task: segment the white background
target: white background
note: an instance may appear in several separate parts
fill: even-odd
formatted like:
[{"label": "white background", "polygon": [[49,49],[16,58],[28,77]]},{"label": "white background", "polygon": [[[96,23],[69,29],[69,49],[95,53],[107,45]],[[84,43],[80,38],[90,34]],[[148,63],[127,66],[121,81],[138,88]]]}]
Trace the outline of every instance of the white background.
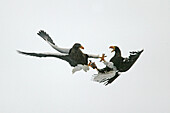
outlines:
[{"label": "white background", "polygon": [[[0,59],[0,113],[170,113],[170,108],[170,52],[170,1],[168,0],[26,0],[1,0],[0,3],[0,50],[1,54]],[[74,43],[79,42],[85,47],[84,53],[100,54],[104,53],[108,56],[105,60],[109,60],[114,54],[110,52],[109,46],[114,45],[119,46],[122,51],[122,55],[126,57],[129,55],[129,51],[145,49],[140,57],[130,70],[119,77],[111,84],[107,86],[91,81],[92,75],[97,72],[91,69],[86,73],[82,71],[76,73],[72,75],[72,67],[66,62],[59,59],[51,58],[38,58],[21,55],[15,51],[18,50],[37,52],[57,52],[50,47],[47,43],[36,34],[40,30],[45,30],[52,38],[57,45],[61,47],[71,48]],[[104,65],[95,60],[102,69]]]}]

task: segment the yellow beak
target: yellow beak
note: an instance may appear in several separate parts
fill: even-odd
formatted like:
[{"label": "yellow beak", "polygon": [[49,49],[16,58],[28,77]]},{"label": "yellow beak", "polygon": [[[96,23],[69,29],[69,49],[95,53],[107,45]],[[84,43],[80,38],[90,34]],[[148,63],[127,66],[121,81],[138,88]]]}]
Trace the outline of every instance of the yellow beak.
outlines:
[{"label": "yellow beak", "polygon": [[109,48],[114,50],[110,51],[113,52],[115,51],[115,46],[110,46]]},{"label": "yellow beak", "polygon": [[79,48],[84,49],[84,47],[82,46]]}]

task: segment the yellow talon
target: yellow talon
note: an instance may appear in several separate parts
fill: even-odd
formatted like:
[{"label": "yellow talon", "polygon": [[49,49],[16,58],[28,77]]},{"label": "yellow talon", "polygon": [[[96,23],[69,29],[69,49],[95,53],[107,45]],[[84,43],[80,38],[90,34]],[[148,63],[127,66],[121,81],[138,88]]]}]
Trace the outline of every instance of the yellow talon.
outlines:
[{"label": "yellow talon", "polygon": [[94,61],[93,63],[90,59],[89,62],[88,66],[92,67],[94,69],[98,69]]},{"label": "yellow talon", "polygon": [[106,54],[102,54],[102,57],[99,58],[101,58],[100,62],[103,61],[105,62],[105,59],[103,58],[108,57],[104,55]]},{"label": "yellow talon", "polygon": [[91,66],[92,63],[90,59],[89,62],[88,66]]},{"label": "yellow talon", "polygon": [[94,69],[98,69],[94,61],[91,65],[92,68]]}]

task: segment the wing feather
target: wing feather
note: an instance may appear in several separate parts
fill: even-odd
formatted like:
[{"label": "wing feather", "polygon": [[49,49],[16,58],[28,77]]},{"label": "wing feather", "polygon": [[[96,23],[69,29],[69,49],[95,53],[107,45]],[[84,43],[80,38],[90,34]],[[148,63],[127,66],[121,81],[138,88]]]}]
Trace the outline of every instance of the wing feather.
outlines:
[{"label": "wing feather", "polygon": [[70,50],[70,49],[65,48],[61,48],[56,45],[55,44],[52,39],[45,31],[41,30],[37,33],[40,37],[41,37],[52,47],[56,50],[62,53],[64,53],[68,54]]}]

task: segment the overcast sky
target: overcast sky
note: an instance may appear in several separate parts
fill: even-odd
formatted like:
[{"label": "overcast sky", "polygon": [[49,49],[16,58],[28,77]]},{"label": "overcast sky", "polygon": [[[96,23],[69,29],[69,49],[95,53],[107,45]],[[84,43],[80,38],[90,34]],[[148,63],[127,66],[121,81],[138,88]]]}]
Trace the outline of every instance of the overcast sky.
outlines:
[{"label": "overcast sky", "polygon": [[[170,107],[170,42],[170,0],[0,0],[0,31],[1,35],[0,48],[1,53],[0,62],[0,113],[170,113]],[[92,75],[97,72],[91,69],[86,73],[82,71],[72,74],[72,68],[67,62],[54,58],[37,58],[18,54],[16,50],[30,51],[35,52],[57,52],[50,47],[47,43],[36,34],[40,30],[45,30],[53,39],[58,46],[67,48],[71,48],[74,43],[80,42],[84,47],[83,53],[100,54],[105,53],[107,56],[106,60],[109,60],[114,54],[110,53],[109,46],[114,45],[119,46],[122,51],[122,55],[126,57],[129,55],[129,51],[145,49],[138,60],[128,72],[123,73],[111,84],[107,86],[91,81]],[[104,65],[95,60],[101,69]]]}]

